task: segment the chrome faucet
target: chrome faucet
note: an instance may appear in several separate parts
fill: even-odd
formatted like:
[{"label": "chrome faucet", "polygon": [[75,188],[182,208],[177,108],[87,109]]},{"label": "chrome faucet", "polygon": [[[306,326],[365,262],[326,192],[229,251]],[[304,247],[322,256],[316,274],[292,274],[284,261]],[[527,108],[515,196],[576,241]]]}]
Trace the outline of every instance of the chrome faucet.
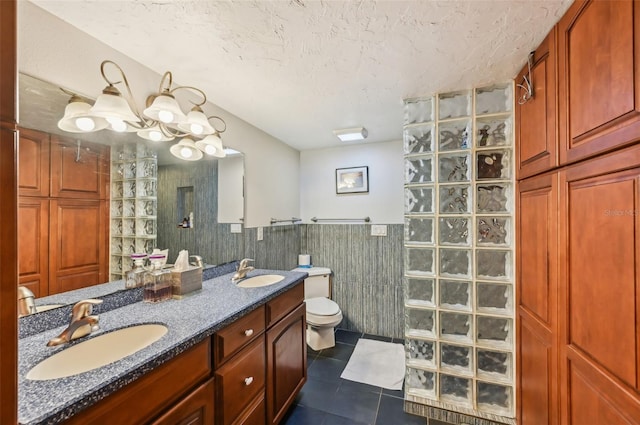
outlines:
[{"label": "chrome faucet", "polygon": [[47,346],[55,346],[70,342],[75,339],[85,336],[98,329],[99,316],[95,315],[91,315],[93,305],[101,304],[103,301],[99,299],[87,299],[78,302],[74,305],[69,326],[58,336],[50,340],[47,344]]},{"label": "chrome faucet", "polygon": [[232,277],[232,282],[235,282],[242,279],[246,278],[246,274],[251,271],[255,269],[253,266],[249,266],[248,263],[253,261],[255,260],[251,259],[246,258],[240,261],[240,262],[237,270]]},{"label": "chrome faucet", "polygon": [[24,286],[18,286],[18,313],[19,317],[26,316],[37,312],[34,300],[35,300],[35,296],[31,290]]}]

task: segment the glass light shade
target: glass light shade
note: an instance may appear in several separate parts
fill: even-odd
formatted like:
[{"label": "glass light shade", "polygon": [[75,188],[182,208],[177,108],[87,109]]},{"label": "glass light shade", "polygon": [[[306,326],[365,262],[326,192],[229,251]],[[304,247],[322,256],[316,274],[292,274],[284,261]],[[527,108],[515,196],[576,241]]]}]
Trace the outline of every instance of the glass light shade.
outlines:
[{"label": "glass light shade", "polygon": [[193,140],[189,138],[183,138],[180,142],[170,147],[171,154],[180,159],[191,161],[196,161],[202,158],[203,154],[196,146]]},{"label": "glass light shade", "polygon": [[165,94],[161,94],[156,96],[151,105],[142,112],[147,117],[155,121],[160,121],[167,124],[178,124],[185,121],[186,117],[180,108],[176,100],[172,96]]},{"label": "glass light shade", "polygon": [[208,136],[203,139],[196,142],[195,144],[197,148],[211,156],[222,158],[226,156],[226,153],[222,145],[222,141],[217,134],[213,134]]},{"label": "glass light shade", "polygon": [[95,103],[90,110],[91,115],[104,118],[124,121],[129,122],[139,122],[140,120],[133,112],[128,102],[120,95],[104,92],[100,95],[99,95]]},{"label": "glass light shade", "polygon": [[106,118],[108,125],[107,129],[113,131],[120,133],[128,132],[135,132],[139,130],[139,128],[134,127],[126,122],[118,118]]},{"label": "glass light shade", "polygon": [[145,139],[157,142],[170,141],[174,139],[174,137],[167,137],[160,129],[159,125],[155,125],[155,126],[137,131],[137,135]]},{"label": "glass light shade", "polygon": [[197,106],[188,113],[184,122],[178,124],[178,128],[182,131],[196,135],[209,135],[215,133],[216,131],[211,125],[205,115]]},{"label": "glass light shade", "polygon": [[108,122],[102,118],[93,116],[90,113],[91,105],[82,101],[75,101],[69,103],[65,108],[65,113],[62,119],[58,120],[58,128],[64,131],[71,132],[88,132],[97,131],[105,128],[108,126]]}]

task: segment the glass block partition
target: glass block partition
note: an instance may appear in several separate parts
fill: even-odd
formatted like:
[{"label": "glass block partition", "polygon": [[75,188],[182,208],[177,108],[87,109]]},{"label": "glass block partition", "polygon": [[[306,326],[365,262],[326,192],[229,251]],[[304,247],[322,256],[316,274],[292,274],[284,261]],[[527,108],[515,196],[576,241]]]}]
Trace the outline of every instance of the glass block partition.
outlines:
[{"label": "glass block partition", "polygon": [[133,266],[129,256],[133,253],[151,253],[156,246],[157,228],[157,158],[155,153],[142,143],[114,146],[111,151],[111,194],[110,217],[110,280],[117,280],[122,279],[124,275]]},{"label": "glass block partition", "polygon": [[472,90],[439,94],[432,97],[406,100],[404,120],[405,188],[404,264],[406,365],[405,398],[410,401],[498,421],[511,422],[515,416],[514,337],[514,241],[513,96],[512,83],[506,83]]}]

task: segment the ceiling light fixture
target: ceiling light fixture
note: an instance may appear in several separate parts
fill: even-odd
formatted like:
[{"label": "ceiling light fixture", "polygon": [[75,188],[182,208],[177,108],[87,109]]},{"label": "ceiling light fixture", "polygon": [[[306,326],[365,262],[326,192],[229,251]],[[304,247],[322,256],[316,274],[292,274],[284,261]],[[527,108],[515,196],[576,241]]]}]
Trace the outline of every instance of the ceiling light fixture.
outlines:
[{"label": "ceiling light fixture", "polygon": [[[170,152],[178,158],[190,161],[198,160],[203,157],[203,152],[215,157],[225,157],[220,134],[226,130],[226,122],[218,116],[206,116],[201,107],[208,101],[204,91],[192,86],[173,86],[171,71],[165,72],[161,79],[158,92],[147,97],[146,106],[141,115],[137,108],[126,76],[122,68],[113,61],[104,60],[100,68],[102,77],[108,84],[92,106],[77,95],[62,89],[66,93],[71,96],[63,117],[58,123],[58,127],[64,131],[77,133],[98,131],[104,129],[120,132],[136,132],[139,137],[156,142],[169,141],[179,138],[184,138],[170,148]],[[190,101],[194,105],[190,112],[186,114],[182,111],[173,94],[179,90],[186,90],[197,93],[201,99],[197,102]],[[120,79],[116,81],[107,77],[105,69],[108,64],[117,70]],[[224,125],[220,130],[211,124],[211,119],[217,119]],[[123,95],[116,85],[122,85],[126,89]]]},{"label": "ceiling light fixture", "polygon": [[364,140],[368,136],[368,132],[366,128],[362,127],[356,127],[358,128],[353,128],[334,130],[334,134],[343,142],[351,141]]}]

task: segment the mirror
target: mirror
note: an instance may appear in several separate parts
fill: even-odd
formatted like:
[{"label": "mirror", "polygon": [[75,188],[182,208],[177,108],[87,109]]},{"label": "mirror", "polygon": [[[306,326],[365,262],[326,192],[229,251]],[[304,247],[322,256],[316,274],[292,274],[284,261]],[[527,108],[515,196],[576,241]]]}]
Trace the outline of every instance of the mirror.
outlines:
[{"label": "mirror", "polygon": [[[156,143],[139,138],[135,133],[117,133],[105,130],[94,133],[68,133],[58,129],[57,122],[63,115],[70,96],[61,91],[57,85],[20,73],[19,78],[19,126],[82,141],[109,145],[113,151],[125,146],[143,146],[157,155],[157,211],[154,225],[157,236],[155,246],[161,249],[169,249],[168,262],[173,262],[180,250],[187,249],[191,255],[199,254],[207,265],[220,264],[243,258],[244,246],[242,233],[231,233],[242,223],[244,199],[243,187],[244,165],[243,155],[239,153],[219,159],[205,159],[195,162],[182,161],[170,154],[169,147],[177,141]],[[139,253],[141,245],[136,243],[135,237],[114,237],[114,226],[121,220],[113,211],[118,208],[111,200],[110,212],[111,239],[109,245],[109,262],[122,261],[122,270],[126,272],[129,268],[129,255],[133,249]],[[186,228],[177,225],[192,213],[192,227]],[[109,281],[118,279],[118,274],[110,273]],[[106,292],[113,291],[113,286],[103,285]],[[153,245],[142,245],[148,253]],[[113,174],[114,165],[113,160],[111,168]]]}]

